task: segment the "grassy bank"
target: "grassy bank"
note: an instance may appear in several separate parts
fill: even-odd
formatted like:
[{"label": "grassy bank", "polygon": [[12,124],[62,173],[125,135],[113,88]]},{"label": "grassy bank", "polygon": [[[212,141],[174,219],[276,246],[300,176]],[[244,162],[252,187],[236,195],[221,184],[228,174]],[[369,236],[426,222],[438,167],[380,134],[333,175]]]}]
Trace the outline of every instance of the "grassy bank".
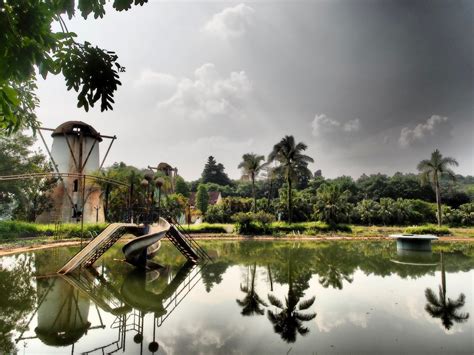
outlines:
[{"label": "grassy bank", "polygon": [[[61,224],[40,224],[17,221],[2,221],[0,224],[0,240],[5,240],[23,238],[50,237],[71,238],[81,237],[82,232],[80,223],[76,224],[69,223]],[[97,235],[108,225],[104,223],[99,223],[97,224],[84,224],[84,236],[88,238]]]},{"label": "grassy bank", "polygon": [[[334,235],[360,237],[379,237],[399,233],[432,234],[443,236],[451,236],[461,238],[474,238],[474,227],[466,228],[449,228],[445,226],[427,225],[407,227],[403,226],[375,226],[343,225],[331,226],[326,223],[318,221],[319,222],[306,222],[289,224],[284,222],[275,222],[268,225],[263,229],[258,229],[248,234],[253,235],[270,235],[278,237],[305,235],[309,236],[324,235]],[[1,221],[0,226],[0,241],[4,241],[16,239],[43,238],[49,238],[56,239],[81,237],[81,224],[39,224],[16,221]],[[186,231],[193,234],[209,234],[222,235],[239,234],[235,224],[215,224],[203,223],[198,225],[182,225]],[[97,235],[107,226],[104,222],[97,224],[84,224],[84,237],[89,238]]]}]

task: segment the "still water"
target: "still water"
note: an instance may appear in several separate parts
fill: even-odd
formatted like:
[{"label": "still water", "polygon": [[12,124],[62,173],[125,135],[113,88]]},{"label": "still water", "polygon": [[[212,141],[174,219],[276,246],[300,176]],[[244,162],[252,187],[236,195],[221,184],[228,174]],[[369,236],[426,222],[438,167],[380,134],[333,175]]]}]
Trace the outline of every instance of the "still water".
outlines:
[{"label": "still water", "polygon": [[429,254],[399,255],[393,242],[302,242],[210,241],[201,243],[214,258],[214,263],[195,266],[188,264],[170,244],[165,243],[155,261],[164,268],[143,274],[122,261],[120,246],[114,247],[96,262],[96,268],[67,277],[51,277],[78,248],[60,248],[7,256],[0,259],[0,353],[59,354],[297,354],[353,353],[376,354],[391,353],[436,354],[474,353],[473,320],[474,244],[437,244]]}]

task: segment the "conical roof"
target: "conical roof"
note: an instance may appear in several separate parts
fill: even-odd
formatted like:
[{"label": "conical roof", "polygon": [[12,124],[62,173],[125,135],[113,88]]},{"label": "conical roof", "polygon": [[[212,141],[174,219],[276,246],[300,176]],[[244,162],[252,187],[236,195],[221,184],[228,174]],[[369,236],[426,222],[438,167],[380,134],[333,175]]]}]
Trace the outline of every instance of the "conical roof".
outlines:
[{"label": "conical roof", "polygon": [[67,121],[58,126],[52,133],[52,137],[64,135],[64,134],[69,135],[76,135],[80,132],[83,136],[87,137],[91,137],[97,139],[100,143],[102,140],[100,134],[90,125],[84,122],[80,121]]}]

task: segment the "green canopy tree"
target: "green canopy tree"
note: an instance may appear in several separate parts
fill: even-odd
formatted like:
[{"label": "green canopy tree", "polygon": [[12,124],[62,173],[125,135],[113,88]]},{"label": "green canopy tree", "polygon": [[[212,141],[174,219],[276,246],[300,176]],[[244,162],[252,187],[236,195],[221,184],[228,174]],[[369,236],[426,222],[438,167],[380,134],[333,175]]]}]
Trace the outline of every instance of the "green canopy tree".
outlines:
[{"label": "green canopy tree", "polygon": [[317,189],[316,201],[314,207],[316,219],[317,218],[330,224],[330,225],[334,225],[340,222],[346,221],[350,211],[351,206],[348,201],[350,194],[348,190],[343,190],[342,186],[338,184],[329,184],[325,183]]},{"label": "green canopy tree", "polygon": [[255,180],[258,175],[267,164],[268,163],[264,163],[265,157],[261,155],[259,155],[252,153],[247,153],[242,156],[242,162],[238,166],[238,168],[243,170],[244,174],[248,175],[252,183],[252,195],[254,202],[253,207],[253,211],[256,212],[257,210],[257,202],[255,186]]},{"label": "green canopy tree", "polygon": [[301,142],[296,143],[293,136],[284,136],[279,143],[275,144],[272,151],[268,157],[268,161],[271,162],[275,161],[279,163],[279,167],[278,168],[285,178],[287,185],[287,193],[288,191],[287,199],[288,221],[290,224],[292,221],[292,184],[298,176],[305,175],[310,177],[311,173],[307,166],[311,162],[315,162],[312,158],[302,153],[307,149],[307,145]]},{"label": "green canopy tree", "polygon": [[178,175],[176,179],[175,188],[175,193],[180,194],[186,197],[189,197],[190,192],[187,184],[184,179],[180,176]]},{"label": "green canopy tree", "polygon": [[[0,182],[0,216],[7,218],[13,218],[30,221],[34,221],[36,217],[51,206],[51,200],[47,192],[54,184],[57,180],[46,177],[24,180],[20,180],[4,181]],[[47,159],[43,154],[33,151],[35,141],[34,137],[28,136],[18,132],[10,136],[0,135],[0,175],[13,175],[29,173],[49,173],[52,169]]]},{"label": "green canopy tree", "polygon": [[206,212],[208,207],[209,199],[208,191],[205,185],[201,183],[198,187],[198,190],[196,194],[196,206],[204,215]]},{"label": "green canopy tree", "polygon": [[[35,128],[39,126],[35,112],[39,102],[35,94],[36,86],[36,71],[44,78],[49,74],[63,74],[68,91],[72,89],[77,92],[78,107],[83,107],[86,111],[100,100],[101,111],[112,109],[113,97],[120,83],[118,73],[125,70],[117,61],[118,57],[115,53],[95,46],[88,42],[78,43],[76,33],[69,32],[63,15],[72,20],[78,10],[85,20],[92,14],[95,18],[102,18],[105,14],[106,0],[46,0],[12,1],[0,0],[0,132],[11,133],[25,127]],[[112,5],[115,10],[122,11],[130,9],[132,4],[143,5],[148,0],[113,0]],[[60,31],[52,31],[54,23],[59,24]]]},{"label": "green canopy tree", "polygon": [[231,181],[225,172],[225,168],[221,163],[217,163],[213,156],[209,156],[207,161],[204,167],[201,177],[202,183],[215,183],[221,185],[231,185]]},{"label": "green canopy tree", "polygon": [[440,175],[446,175],[455,180],[455,173],[448,167],[453,166],[458,166],[458,162],[454,158],[450,157],[444,157],[437,148],[431,155],[431,158],[428,160],[423,160],[418,164],[417,169],[420,170],[422,183],[431,182],[434,188],[436,196],[437,210],[437,219],[439,227],[442,223],[442,211],[441,207],[440,184]]}]

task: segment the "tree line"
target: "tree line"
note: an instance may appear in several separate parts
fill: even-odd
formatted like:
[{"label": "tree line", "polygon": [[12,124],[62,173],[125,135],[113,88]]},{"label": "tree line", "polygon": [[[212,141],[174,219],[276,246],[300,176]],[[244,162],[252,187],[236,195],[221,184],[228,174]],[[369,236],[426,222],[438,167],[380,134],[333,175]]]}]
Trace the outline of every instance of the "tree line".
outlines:
[{"label": "tree line", "polygon": [[[162,193],[161,206],[177,217],[184,214],[201,215],[204,221],[226,223],[253,220],[265,224],[277,219],[292,222],[321,220],[333,225],[343,223],[398,225],[444,222],[453,225],[473,225],[474,177],[457,175],[448,168],[456,162],[451,158],[447,160],[436,150],[430,159],[420,163],[419,173],[396,173],[391,176],[381,173],[361,176],[355,180],[349,176],[341,176],[333,179],[325,178],[319,170],[313,173],[307,167],[312,158],[303,154],[307,146],[296,142],[292,136],[286,136],[275,145],[268,156],[246,152],[237,166],[242,170],[242,178],[236,181],[229,178],[223,165],[210,156],[204,166],[200,179],[186,182],[180,175],[174,181],[160,172],[152,172],[122,163],[115,163],[96,174],[115,180],[127,183],[129,187],[114,186],[106,182],[101,183],[105,214],[108,221],[122,221],[130,209],[138,209],[149,204],[150,195],[143,186],[144,178],[160,179]],[[33,221],[39,213],[51,207],[46,191],[56,182],[45,178],[37,180],[0,182],[0,213],[2,219],[17,219]],[[0,175],[52,171],[47,157],[33,149],[34,139],[18,133],[10,137],[0,136]],[[224,199],[220,205],[209,205],[208,191],[219,191]],[[189,200],[191,192],[195,193],[195,208],[191,209]],[[157,205],[158,199],[154,195],[153,201]]]}]

